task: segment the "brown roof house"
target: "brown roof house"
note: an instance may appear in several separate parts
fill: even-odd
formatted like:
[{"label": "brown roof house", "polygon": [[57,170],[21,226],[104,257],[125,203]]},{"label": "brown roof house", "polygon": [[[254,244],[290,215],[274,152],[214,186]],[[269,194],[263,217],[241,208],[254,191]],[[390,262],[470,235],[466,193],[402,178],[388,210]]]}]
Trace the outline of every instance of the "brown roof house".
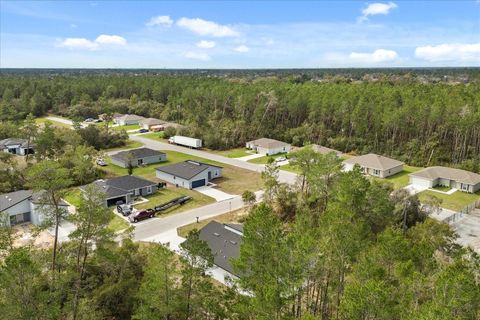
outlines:
[{"label": "brown roof house", "polygon": [[359,165],[362,170],[365,174],[382,178],[386,178],[402,171],[404,163],[400,161],[379,155],[371,153],[370,154],[354,157],[351,158],[343,162],[345,171],[352,171],[355,165]]},{"label": "brown roof house", "polygon": [[246,148],[254,151],[261,154],[270,155],[281,153],[289,152],[291,148],[291,145],[287,143],[273,139],[267,138],[261,138],[256,140],[250,141],[246,143]]},{"label": "brown roof house", "polygon": [[433,167],[429,167],[419,171],[410,174],[410,184],[419,187],[428,188],[432,188],[436,186],[444,186],[457,189],[463,191],[463,192],[474,193],[480,190],[480,175],[475,173],[459,169],[439,166],[435,166]]}]

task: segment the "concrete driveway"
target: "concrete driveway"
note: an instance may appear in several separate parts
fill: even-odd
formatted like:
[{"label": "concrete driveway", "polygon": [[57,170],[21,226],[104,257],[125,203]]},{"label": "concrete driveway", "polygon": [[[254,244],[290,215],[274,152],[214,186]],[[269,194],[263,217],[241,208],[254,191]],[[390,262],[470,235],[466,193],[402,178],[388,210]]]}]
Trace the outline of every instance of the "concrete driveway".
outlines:
[{"label": "concrete driveway", "polygon": [[253,159],[260,158],[266,155],[262,154],[252,154],[250,155],[245,156],[241,157],[235,159],[239,160],[244,161],[246,162]]},{"label": "concrete driveway", "polygon": [[199,187],[194,189],[194,190],[203,194],[210,197],[214,198],[217,202],[220,201],[231,199],[235,197],[235,195],[233,195],[229,194],[210,186],[202,186],[204,187]]}]

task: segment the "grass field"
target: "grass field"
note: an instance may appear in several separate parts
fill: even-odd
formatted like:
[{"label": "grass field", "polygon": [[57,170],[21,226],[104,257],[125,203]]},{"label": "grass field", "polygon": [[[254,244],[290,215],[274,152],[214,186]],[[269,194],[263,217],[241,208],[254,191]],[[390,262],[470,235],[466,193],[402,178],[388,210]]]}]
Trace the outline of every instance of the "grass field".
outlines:
[{"label": "grass field", "polygon": [[[174,151],[164,151],[167,155],[167,161],[161,163],[148,165],[144,167],[138,167],[133,170],[133,175],[141,176],[154,181],[158,181],[156,175],[155,168],[166,165],[176,163],[187,160],[194,160],[224,167],[223,168],[223,177],[211,181],[217,185],[218,189],[230,194],[241,194],[244,190],[256,191],[261,189],[263,185],[263,182],[259,173],[252,171],[228,165],[223,164],[213,161]],[[127,175],[129,170],[112,164],[110,158],[105,159],[109,165],[101,169],[112,175],[116,176]]]},{"label": "grass field", "polygon": [[405,165],[403,171],[396,174],[385,179],[388,181],[392,182],[394,186],[395,189],[400,189],[408,185],[409,183],[409,174],[420,170],[424,168],[418,167],[416,167]]},{"label": "grass field", "polygon": [[247,216],[247,212],[243,208],[228,213],[211,218],[203,220],[198,223],[195,222],[190,224],[185,225],[177,229],[177,234],[182,237],[186,238],[189,232],[195,229],[200,230],[211,221],[216,221],[222,223],[239,223],[243,222],[243,219]]},{"label": "grass field", "polygon": [[67,202],[76,207],[78,207],[80,204],[81,191],[80,189],[75,187],[68,190],[67,193],[64,198]]},{"label": "grass field", "polygon": [[301,171],[297,168],[289,164],[284,165],[278,167],[280,168],[278,169],[291,172],[299,174],[300,172]]},{"label": "grass field", "polygon": [[39,117],[41,118],[36,118],[35,121],[37,124],[43,126],[47,121],[51,123],[52,125],[56,127],[71,128],[71,126],[67,124],[49,119],[48,119],[45,117]]},{"label": "grass field", "polygon": [[270,158],[277,159],[275,158],[282,157],[282,156],[285,157],[287,156],[287,153],[280,153],[278,154],[269,156],[265,156],[249,160],[248,162],[258,164],[267,164]]},{"label": "grass field", "polygon": [[205,151],[217,154],[225,157],[232,158],[238,158],[250,155],[253,153],[249,153],[247,149],[242,147],[243,148],[238,148],[226,150],[212,150],[208,149]]},{"label": "grass field", "polygon": [[168,143],[168,139],[163,138],[163,132],[151,132],[143,134],[142,133],[141,137],[144,138],[155,140],[163,142]]},{"label": "grass field", "polygon": [[181,196],[191,196],[192,200],[188,201],[188,202],[181,206],[175,206],[161,213],[162,215],[166,215],[179,212],[188,210],[207,205],[215,202],[215,199],[194,191],[178,187],[170,187],[158,190],[156,194],[145,198],[150,201],[134,206],[138,209],[143,209],[152,208],[155,206],[159,205]]},{"label": "grass field", "polygon": [[109,224],[108,227],[108,229],[113,230],[111,231],[117,232],[125,229],[129,227],[130,227],[129,223],[112,212],[112,219]]},{"label": "grass field", "polygon": [[111,127],[110,129],[117,131],[124,130],[126,131],[140,129],[140,125],[136,124],[132,124],[134,125],[129,125],[119,126]]},{"label": "grass field", "polygon": [[442,204],[440,206],[444,208],[456,211],[462,210],[466,206],[480,199],[480,192],[473,194],[457,191],[450,195],[448,195],[433,191],[429,190],[426,190],[418,194],[420,201],[424,201],[428,195],[437,197],[442,200]]}]

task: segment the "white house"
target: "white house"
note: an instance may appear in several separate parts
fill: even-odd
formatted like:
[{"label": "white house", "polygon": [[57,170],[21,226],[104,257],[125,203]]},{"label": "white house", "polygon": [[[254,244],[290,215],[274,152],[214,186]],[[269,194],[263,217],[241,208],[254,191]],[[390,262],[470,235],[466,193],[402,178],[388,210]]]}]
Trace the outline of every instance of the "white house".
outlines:
[{"label": "white house", "polygon": [[113,118],[113,122],[119,125],[130,125],[139,124],[140,121],[146,118],[144,118],[144,117],[131,114],[127,114],[117,117]]},{"label": "white house", "polygon": [[364,155],[351,158],[343,162],[345,171],[352,171],[355,165],[359,165],[363,172],[369,175],[384,178],[391,176],[402,171],[404,163],[400,161],[379,155],[371,153],[371,154]]},{"label": "white house", "polygon": [[156,168],[156,177],[176,186],[191,189],[207,185],[209,181],[218,178],[222,176],[222,167],[191,160],[186,161]]},{"label": "white house", "polygon": [[480,190],[480,175],[475,173],[459,169],[437,166],[429,167],[419,171],[410,174],[409,176],[411,185],[426,188],[432,188],[436,186],[444,186],[457,189],[469,193],[474,193]]},{"label": "white house", "polygon": [[[30,190],[22,190],[0,195],[0,212],[8,215],[7,223],[10,225],[14,225],[26,222],[31,222],[32,224],[39,225],[43,222],[46,211],[54,209],[51,206],[42,204],[42,192],[34,192]],[[60,206],[64,210],[68,210],[69,205],[61,200]]]},{"label": "white house", "polygon": [[246,148],[253,150],[259,154],[272,155],[276,154],[281,153],[289,152],[291,148],[290,144],[280,141],[272,139],[266,138],[261,138],[256,140],[250,141],[246,143]]},{"label": "white house", "polygon": [[19,138],[7,138],[9,139],[0,140],[0,150],[6,152],[8,152],[12,154],[21,155],[33,154],[35,145],[32,142],[28,143],[28,140]]},{"label": "white house", "polygon": [[145,118],[140,121],[139,124],[143,129],[151,130],[153,126],[154,127],[159,126],[165,123],[166,122],[155,118]]}]

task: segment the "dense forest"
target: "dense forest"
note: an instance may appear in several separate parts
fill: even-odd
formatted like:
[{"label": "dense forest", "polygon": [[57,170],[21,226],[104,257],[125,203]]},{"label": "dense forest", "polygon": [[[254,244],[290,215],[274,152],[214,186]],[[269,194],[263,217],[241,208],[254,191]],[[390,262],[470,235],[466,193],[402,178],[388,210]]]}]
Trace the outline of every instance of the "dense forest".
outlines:
[{"label": "dense forest", "polygon": [[[177,122],[187,125],[189,134],[203,139],[206,146],[217,150],[240,146],[250,139],[264,136],[284,140],[299,146],[308,142],[322,144],[345,152],[358,153],[375,152],[389,155],[414,165],[453,164],[478,172],[480,152],[480,85],[476,79],[478,69],[472,69],[463,76],[454,73],[455,78],[466,78],[466,83],[438,81],[440,71],[434,69],[437,74],[365,74],[355,79],[341,74],[335,77],[313,78],[305,74],[280,77],[258,76],[212,76],[203,74],[174,76],[143,73],[136,74],[86,73],[69,74],[31,73],[27,74],[3,72],[0,78],[0,120],[19,121],[30,112],[39,117],[49,112],[80,120],[106,112],[133,113]],[[453,72],[445,69],[445,75]],[[431,81],[419,81],[425,77]]]}]

